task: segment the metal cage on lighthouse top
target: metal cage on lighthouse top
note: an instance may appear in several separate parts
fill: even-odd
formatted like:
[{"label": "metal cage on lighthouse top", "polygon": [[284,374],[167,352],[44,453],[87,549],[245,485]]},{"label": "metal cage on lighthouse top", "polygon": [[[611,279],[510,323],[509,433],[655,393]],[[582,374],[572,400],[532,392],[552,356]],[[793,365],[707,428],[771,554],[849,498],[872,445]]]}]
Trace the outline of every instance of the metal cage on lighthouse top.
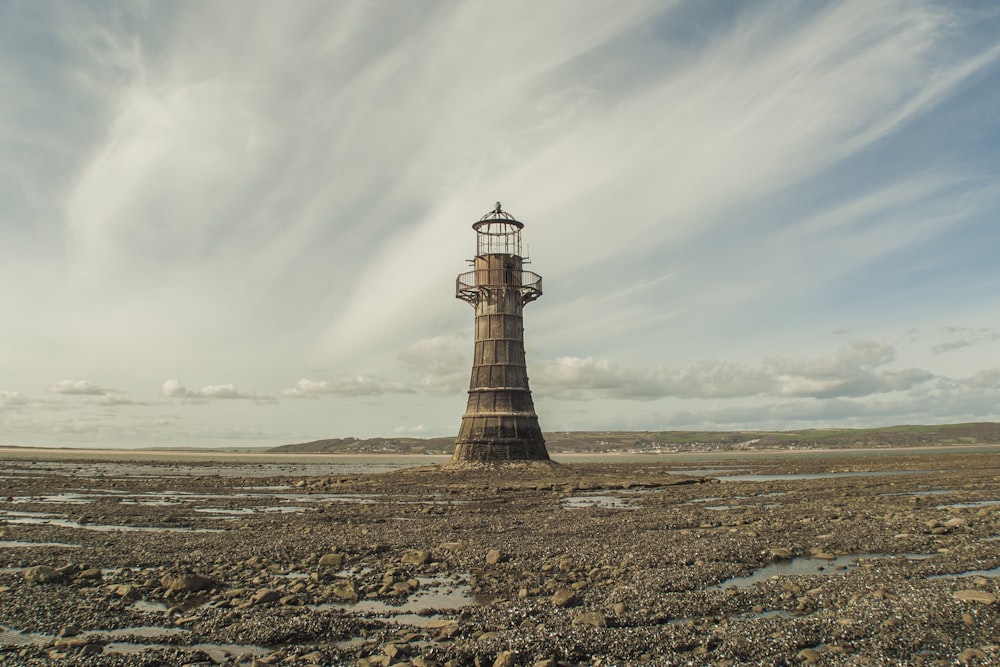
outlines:
[{"label": "metal cage on lighthouse top", "polygon": [[521,256],[521,231],[524,225],[502,209],[499,201],[494,209],[472,225],[477,234],[477,251],[475,259],[470,261],[475,269],[459,275],[456,280],[456,297],[474,306],[490,291],[513,289],[519,293],[522,306],[542,296],[542,276],[522,268],[530,259]]}]

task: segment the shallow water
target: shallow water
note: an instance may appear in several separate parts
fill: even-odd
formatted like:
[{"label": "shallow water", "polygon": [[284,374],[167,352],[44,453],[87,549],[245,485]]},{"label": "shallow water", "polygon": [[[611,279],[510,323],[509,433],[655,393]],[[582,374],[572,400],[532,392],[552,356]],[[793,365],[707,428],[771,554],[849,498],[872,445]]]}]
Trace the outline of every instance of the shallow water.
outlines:
[{"label": "shallow water", "polygon": [[1000,500],[984,500],[982,501],[975,501],[959,503],[945,504],[936,506],[935,509],[969,509],[1000,505]]},{"label": "shallow water", "polygon": [[0,516],[7,524],[47,525],[103,532],[178,532],[193,533],[224,532],[220,529],[181,527],[130,526],[122,525],[109,525],[82,523],[66,519],[54,514],[31,512],[17,512],[0,510]]},{"label": "shallow water", "polygon": [[[335,460],[328,463],[284,462],[248,462],[237,458],[227,463],[215,463],[200,465],[188,462],[174,462],[150,463],[126,460],[93,462],[58,461],[30,462],[25,460],[0,462],[0,471],[11,477],[27,477],[63,475],[86,479],[111,478],[248,477],[292,476],[299,477],[320,477],[388,472],[396,469],[436,463],[441,457],[429,457],[425,460],[387,459],[383,457],[366,457],[361,456]],[[130,452],[122,451],[122,459],[128,459]]]},{"label": "shallow water", "polygon": [[348,611],[352,613],[366,613],[381,616],[384,620],[412,625],[424,626],[432,619],[441,617],[437,612],[458,610],[477,603],[469,584],[442,577],[418,577],[421,587],[417,592],[395,604],[381,600],[363,600],[353,603],[325,603],[308,607],[318,611],[336,609]]},{"label": "shallow water", "polygon": [[930,554],[856,554],[852,555],[838,556],[832,560],[799,557],[784,561],[777,561],[760,568],[746,576],[730,578],[710,587],[710,590],[720,590],[730,588],[748,588],[776,576],[809,575],[828,575],[841,574],[857,567],[865,560],[879,560],[900,557],[910,560],[918,560],[930,557]]},{"label": "shallow water", "polygon": [[950,574],[940,574],[930,575],[925,578],[929,579],[953,579],[965,577],[979,576],[984,577],[1000,577],[1000,566],[990,569],[963,571],[965,572]]},{"label": "shallow water", "polygon": [[603,494],[581,494],[583,495],[572,496],[564,498],[560,501],[563,507],[569,509],[574,509],[590,507],[597,507],[615,509],[636,509],[636,506],[625,499],[615,496]]},{"label": "shallow water", "polygon": [[853,471],[822,473],[794,473],[772,474],[741,474],[718,476],[717,479],[724,482],[739,481],[762,482],[775,481],[831,479],[845,477],[877,477],[903,475],[928,474],[936,471],[892,470],[894,471]]},{"label": "shallow water", "polygon": [[23,548],[46,547],[73,548],[80,548],[81,545],[56,542],[33,542],[0,540],[0,548]]},{"label": "shallow water", "polygon": [[[272,652],[269,648],[251,645],[215,644],[211,643],[190,645],[182,644],[119,642],[111,642],[104,645],[104,653],[127,654],[135,654],[151,649],[178,649],[190,651],[201,651],[207,654],[217,663],[224,663],[234,656],[262,657]],[[191,631],[184,629],[153,626],[144,626],[101,631],[90,631],[81,633],[80,638],[96,641],[119,638],[136,638],[160,639],[189,636]],[[0,626],[0,646],[6,645],[23,646],[31,645],[46,646],[58,639],[55,635],[36,633],[27,633],[5,626]]]}]

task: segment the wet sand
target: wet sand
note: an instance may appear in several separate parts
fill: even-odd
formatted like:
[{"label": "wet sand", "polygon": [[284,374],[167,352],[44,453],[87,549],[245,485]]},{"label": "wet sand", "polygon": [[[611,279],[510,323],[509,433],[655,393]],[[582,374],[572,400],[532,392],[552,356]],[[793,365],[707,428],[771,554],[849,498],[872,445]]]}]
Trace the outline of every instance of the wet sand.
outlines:
[{"label": "wet sand", "polygon": [[1000,452],[977,450],[619,457],[521,469],[446,471],[426,464],[440,458],[287,456],[130,452],[99,453],[8,450],[0,454],[0,665],[647,665],[791,665],[1000,664]]}]

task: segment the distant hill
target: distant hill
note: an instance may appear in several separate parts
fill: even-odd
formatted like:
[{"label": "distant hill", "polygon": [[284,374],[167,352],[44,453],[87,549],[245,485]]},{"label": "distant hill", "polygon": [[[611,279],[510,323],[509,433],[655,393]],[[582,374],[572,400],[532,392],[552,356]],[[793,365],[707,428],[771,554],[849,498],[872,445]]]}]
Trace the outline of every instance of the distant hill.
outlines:
[{"label": "distant hill", "polygon": [[[809,429],[789,431],[598,431],[552,432],[545,434],[547,450],[552,453],[658,453],[782,449],[838,449],[991,444],[1000,444],[1000,423],[986,422],[927,426],[909,425],[862,429]],[[284,445],[267,450],[273,452],[374,454],[451,454],[455,438],[379,438],[361,439],[347,437]]]},{"label": "distant hill", "polygon": [[454,448],[454,438],[433,438],[429,439],[407,438],[378,438],[360,439],[352,437],[319,440],[303,443],[281,445],[267,450],[271,452],[317,453],[363,454],[390,454],[394,453],[417,454],[450,454]]}]

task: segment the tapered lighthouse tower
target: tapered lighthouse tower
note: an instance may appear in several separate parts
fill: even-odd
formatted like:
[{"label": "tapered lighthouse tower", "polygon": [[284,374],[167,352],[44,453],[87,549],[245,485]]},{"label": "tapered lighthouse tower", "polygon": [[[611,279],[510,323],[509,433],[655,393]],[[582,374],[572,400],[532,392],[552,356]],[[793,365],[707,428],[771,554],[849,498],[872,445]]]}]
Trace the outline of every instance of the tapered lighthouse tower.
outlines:
[{"label": "tapered lighthouse tower", "polygon": [[522,268],[529,260],[521,252],[521,232],[523,224],[504,211],[498,201],[494,209],[472,225],[477,234],[477,250],[472,271],[458,275],[456,282],[456,297],[466,301],[475,308],[475,348],[467,408],[463,416],[451,463],[469,462],[548,461],[549,457],[535,411],[528,382],[523,337],[523,306],[541,296],[542,277]]}]

